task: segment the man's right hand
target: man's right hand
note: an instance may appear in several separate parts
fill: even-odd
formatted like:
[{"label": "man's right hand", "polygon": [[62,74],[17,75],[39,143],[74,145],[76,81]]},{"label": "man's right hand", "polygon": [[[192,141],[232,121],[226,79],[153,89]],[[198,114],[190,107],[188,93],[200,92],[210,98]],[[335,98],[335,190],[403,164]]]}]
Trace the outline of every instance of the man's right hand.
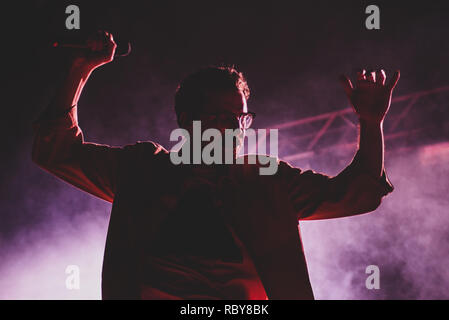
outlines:
[{"label": "man's right hand", "polygon": [[99,67],[112,61],[113,61],[114,56],[117,45],[114,41],[112,34],[104,31],[97,31],[96,33],[90,36],[87,40],[86,44],[89,48],[81,49],[75,49],[73,53],[73,58],[72,63],[74,68],[79,68],[85,71],[90,72]]},{"label": "man's right hand", "polygon": [[44,113],[45,114],[59,114],[71,106],[77,105],[79,98],[86,83],[92,71],[99,67],[112,61],[114,57],[115,51],[117,46],[113,39],[112,34],[102,31],[98,31],[86,40],[85,48],[71,48],[70,55],[70,68],[65,79],[62,83],[54,98]]}]

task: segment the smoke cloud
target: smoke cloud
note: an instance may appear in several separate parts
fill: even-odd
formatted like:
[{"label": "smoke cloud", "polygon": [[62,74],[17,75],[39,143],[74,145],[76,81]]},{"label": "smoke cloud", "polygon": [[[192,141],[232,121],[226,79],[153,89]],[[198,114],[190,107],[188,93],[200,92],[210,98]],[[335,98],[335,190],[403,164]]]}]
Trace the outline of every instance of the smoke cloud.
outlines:
[{"label": "smoke cloud", "polygon": [[[368,32],[364,27],[364,8],[370,3],[323,2],[288,4],[241,5],[237,8],[228,3],[220,9],[181,2],[174,6],[163,4],[157,7],[147,2],[112,4],[108,1],[78,1],[83,19],[82,26],[110,30],[117,41],[131,41],[134,49],[129,57],[119,59],[94,72],[83,93],[79,107],[79,120],[87,141],[116,145],[132,144],[139,140],[154,140],[169,148],[169,134],[176,126],[172,97],[181,78],[200,67],[211,64],[232,63],[245,74],[252,92],[247,108],[257,113],[255,128],[275,128],[276,124],[346,108],[347,100],[337,78],[342,73],[353,76],[356,68],[385,68],[388,76],[398,68],[402,73],[394,96],[447,85],[449,41],[440,41],[449,29],[445,10],[420,4],[381,4],[381,30]],[[56,59],[61,53],[47,51],[45,44],[63,37],[66,31],[60,16],[65,4],[42,0],[33,2],[26,9],[8,10],[16,19],[28,23],[15,23],[14,48],[16,72],[9,80],[4,118],[9,120],[1,128],[4,139],[1,150],[4,169],[0,181],[0,299],[99,299],[102,259],[111,205],[74,188],[43,171],[31,162],[32,122],[50,101],[63,78],[64,59]],[[418,119],[434,129],[387,141],[386,169],[395,189],[374,213],[334,220],[301,222],[300,226],[312,284],[317,299],[449,299],[449,293],[449,251],[448,180],[449,160],[447,140],[448,96],[439,94],[417,104],[404,119],[403,130],[414,128]],[[298,167],[335,175],[349,163],[352,155],[346,150],[338,150],[333,153],[291,161]],[[317,130],[315,125],[303,129],[279,130],[279,153],[281,158],[305,150],[307,143],[296,136]],[[80,271],[80,290],[66,289],[66,267],[77,264]],[[380,271],[380,289],[367,290],[365,268],[376,264]],[[356,130],[323,138],[323,143],[332,144],[356,137]],[[393,103],[390,114],[399,111]]]}]

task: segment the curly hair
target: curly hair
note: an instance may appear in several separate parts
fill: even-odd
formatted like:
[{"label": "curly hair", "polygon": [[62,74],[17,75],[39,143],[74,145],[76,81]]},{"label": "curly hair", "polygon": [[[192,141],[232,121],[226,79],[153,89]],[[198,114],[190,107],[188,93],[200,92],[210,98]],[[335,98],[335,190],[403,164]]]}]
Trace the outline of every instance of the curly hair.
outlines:
[{"label": "curly hair", "polygon": [[175,111],[179,122],[179,117],[182,111],[192,115],[204,111],[204,106],[205,96],[207,92],[219,91],[236,90],[241,91],[247,100],[249,99],[250,91],[246,80],[242,73],[237,71],[234,66],[210,66],[201,69],[189,75],[178,85],[175,96]]}]

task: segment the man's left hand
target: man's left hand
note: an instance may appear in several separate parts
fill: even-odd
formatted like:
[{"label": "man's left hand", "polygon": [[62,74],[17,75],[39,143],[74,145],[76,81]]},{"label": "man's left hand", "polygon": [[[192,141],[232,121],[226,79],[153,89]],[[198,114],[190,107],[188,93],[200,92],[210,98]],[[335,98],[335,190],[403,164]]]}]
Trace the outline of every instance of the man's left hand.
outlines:
[{"label": "man's left hand", "polygon": [[392,92],[398,82],[400,75],[399,70],[395,72],[391,80],[386,85],[386,76],[384,70],[381,70],[367,73],[363,70],[357,74],[357,80],[355,88],[353,86],[350,79],[344,75],[340,77],[343,87],[348,98],[355,111],[361,120],[373,123],[378,123],[382,122],[390,106],[391,102]]}]

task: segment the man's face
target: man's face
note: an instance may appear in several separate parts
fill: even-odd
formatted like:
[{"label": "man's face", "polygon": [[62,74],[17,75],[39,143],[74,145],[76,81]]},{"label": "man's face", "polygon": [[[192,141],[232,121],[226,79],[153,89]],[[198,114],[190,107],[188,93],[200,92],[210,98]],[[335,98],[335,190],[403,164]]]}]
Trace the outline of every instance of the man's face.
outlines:
[{"label": "man's face", "polygon": [[217,129],[224,134],[224,129],[239,129],[239,125],[238,116],[243,112],[247,112],[247,103],[244,94],[240,91],[228,91],[224,92],[212,92],[207,94],[205,101],[205,106],[204,111],[200,116],[202,123],[202,128],[206,129],[211,128]]},{"label": "man's face", "polygon": [[[245,96],[241,91],[233,90],[221,92],[210,92],[205,96],[204,111],[194,117],[194,120],[201,120],[201,129],[204,133],[204,130],[213,128],[218,130],[221,132],[224,146],[225,136],[225,129],[238,130],[239,134],[236,140],[236,144],[233,151],[234,155],[236,155],[243,144],[244,132],[240,127],[238,118],[240,114],[248,112],[247,103]],[[186,116],[182,126],[192,134],[192,119]]]}]

